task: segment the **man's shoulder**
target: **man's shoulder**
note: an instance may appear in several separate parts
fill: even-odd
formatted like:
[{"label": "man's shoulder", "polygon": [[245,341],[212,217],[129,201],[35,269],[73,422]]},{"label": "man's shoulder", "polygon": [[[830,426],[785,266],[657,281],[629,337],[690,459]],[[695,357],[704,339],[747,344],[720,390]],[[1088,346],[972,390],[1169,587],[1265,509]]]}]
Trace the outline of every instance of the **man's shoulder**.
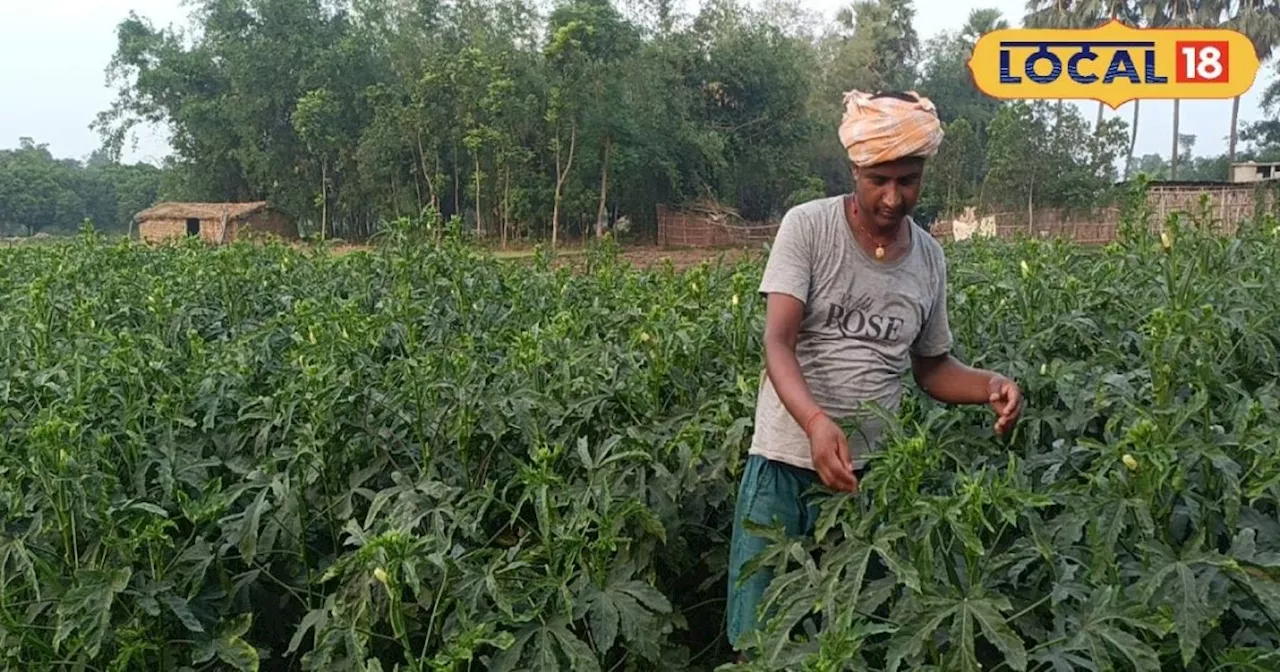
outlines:
[{"label": "man's shoulder", "polygon": [[930,264],[935,264],[939,266],[945,266],[946,261],[944,248],[940,242],[928,231],[923,227],[915,223],[914,219],[910,221],[915,228],[914,232],[917,236],[917,239],[926,258]]},{"label": "man's shoulder", "polygon": [[834,213],[838,213],[843,196],[838,196],[816,198],[794,205],[785,212],[783,223],[793,222],[809,226],[829,223]]}]

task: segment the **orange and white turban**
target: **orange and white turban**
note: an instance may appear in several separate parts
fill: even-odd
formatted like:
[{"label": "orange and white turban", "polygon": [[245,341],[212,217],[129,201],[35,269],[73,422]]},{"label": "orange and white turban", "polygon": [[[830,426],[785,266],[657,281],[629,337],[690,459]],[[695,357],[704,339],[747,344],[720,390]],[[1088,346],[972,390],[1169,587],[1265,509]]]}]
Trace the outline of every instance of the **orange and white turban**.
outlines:
[{"label": "orange and white turban", "polygon": [[838,134],[854,166],[868,166],[908,157],[932,157],[938,150],[944,134],[933,103],[913,91],[905,92],[918,100],[911,102],[888,96],[875,98],[870,94],[855,90],[844,94],[845,110]]}]

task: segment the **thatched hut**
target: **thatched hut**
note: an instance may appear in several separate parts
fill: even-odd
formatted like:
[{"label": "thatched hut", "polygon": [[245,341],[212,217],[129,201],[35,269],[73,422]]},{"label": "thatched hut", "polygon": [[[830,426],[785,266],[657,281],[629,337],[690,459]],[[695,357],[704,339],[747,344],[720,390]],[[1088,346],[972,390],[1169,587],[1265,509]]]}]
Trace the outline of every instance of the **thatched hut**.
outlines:
[{"label": "thatched hut", "polygon": [[287,239],[295,239],[299,236],[296,222],[264,201],[239,203],[206,203],[172,202],[162,203],[138,213],[134,218],[140,239],[152,242],[195,236],[212,243],[222,243],[258,235],[272,235]]}]

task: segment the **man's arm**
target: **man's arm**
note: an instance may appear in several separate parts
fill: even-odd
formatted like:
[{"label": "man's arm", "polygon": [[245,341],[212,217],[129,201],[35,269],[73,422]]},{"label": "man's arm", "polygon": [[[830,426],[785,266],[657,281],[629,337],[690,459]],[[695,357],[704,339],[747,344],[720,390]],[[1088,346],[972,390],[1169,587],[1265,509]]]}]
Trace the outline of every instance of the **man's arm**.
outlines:
[{"label": "man's arm", "polygon": [[804,313],[804,304],[798,298],[782,293],[768,293],[767,298],[764,337],[766,372],[783,405],[809,437],[812,460],[816,471],[826,486],[843,491],[856,491],[857,483],[849,456],[847,438],[836,423],[829,418],[815,400],[804,378],[795,353],[795,348]]},{"label": "man's arm", "polygon": [[952,341],[947,306],[947,273],[945,258],[940,258],[935,279],[936,296],[933,307],[912,347],[912,367],[915,380],[928,395],[940,402],[954,404],[972,404],[989,403],[998,415],[995,430],[998,436],[1014,424],[1020,412],[1022,399],[1018,386],[1006,377],[993,371],[969,367],[951,356]]},{"label": "man's arm", "polygon": [[912,354],[912,370],[915,380],[925,392],[938,401],[951,404],[972,404],[985,403],[989,401],[988,389],[993,376],[999,376],[996,372],[967,366],[955,358],[948,352],[938,356],[926,357]]},{"label": "man's arm", "polygon": [[997,372],[967,366],[951,356],[949,352],[931,358],[912,354],[912,367],[915,380],[928,395],[940,402],[954,404],[975,404],[990,403],[999,416],[995,427],[997,434],[1001,434],[1016,421],[1021,409],[1021,392],[1015,383]]},{"label": "man's arm", "polygon": [[795,352],[796,344],[804,313],[804,304],[794,297],[779,293],[770,293],[767,298],[764,340],[766,372],[783,404],[792,416],[802,427],[821,409],[814,399],[802,374]]}]

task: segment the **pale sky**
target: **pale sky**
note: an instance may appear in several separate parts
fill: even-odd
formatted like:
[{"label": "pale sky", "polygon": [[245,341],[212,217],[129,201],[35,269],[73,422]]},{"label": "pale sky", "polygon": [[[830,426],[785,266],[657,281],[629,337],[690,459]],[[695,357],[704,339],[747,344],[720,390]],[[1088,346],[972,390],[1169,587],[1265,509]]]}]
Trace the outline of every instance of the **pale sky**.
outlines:
[{"label": "pale sky", "polygon": [[[0,101],[0,148],[16,147],[22,135],[47,144],[55,156],[83,159],[99,145],[99,138],[88,126],[97,113],[108,108],[114,97],[104,73],[115,48],[114,28],[132,9],[157,25],[184,24],[188,12],[180,0],[0,0]],[[923,41],[941,31],[960,27],[974,7],[993,7],[1001,10],[1012,25],[1019,25],[1025,4],[1022,0],[916,0],[916,29]],[[1182,101],[1180,132],[1197,135],[1196,155],[1225,152],[1230,116],[1230,101]],[[1141,108],[1136,154],[1157,153],[1167,157],[1171,149],[1172,101],[1143,101]],[[125,161],[157,161],[169,152],[163,129],[141,129],[135,133],[137,149],[126,148]],[[1269,63],[1241,102],[1241,120],[1257,120],[1261,115],[1259,104],[1262,91],[1274,75]],[[829,19],[849,0],[800,0],[807,9]],[[1093,121],[1097,104],[1086,100],[1080,104],[1088,121]],[[1131,121],[1132,109],[1128,104],[1107,115],[1118,114]]]}]

